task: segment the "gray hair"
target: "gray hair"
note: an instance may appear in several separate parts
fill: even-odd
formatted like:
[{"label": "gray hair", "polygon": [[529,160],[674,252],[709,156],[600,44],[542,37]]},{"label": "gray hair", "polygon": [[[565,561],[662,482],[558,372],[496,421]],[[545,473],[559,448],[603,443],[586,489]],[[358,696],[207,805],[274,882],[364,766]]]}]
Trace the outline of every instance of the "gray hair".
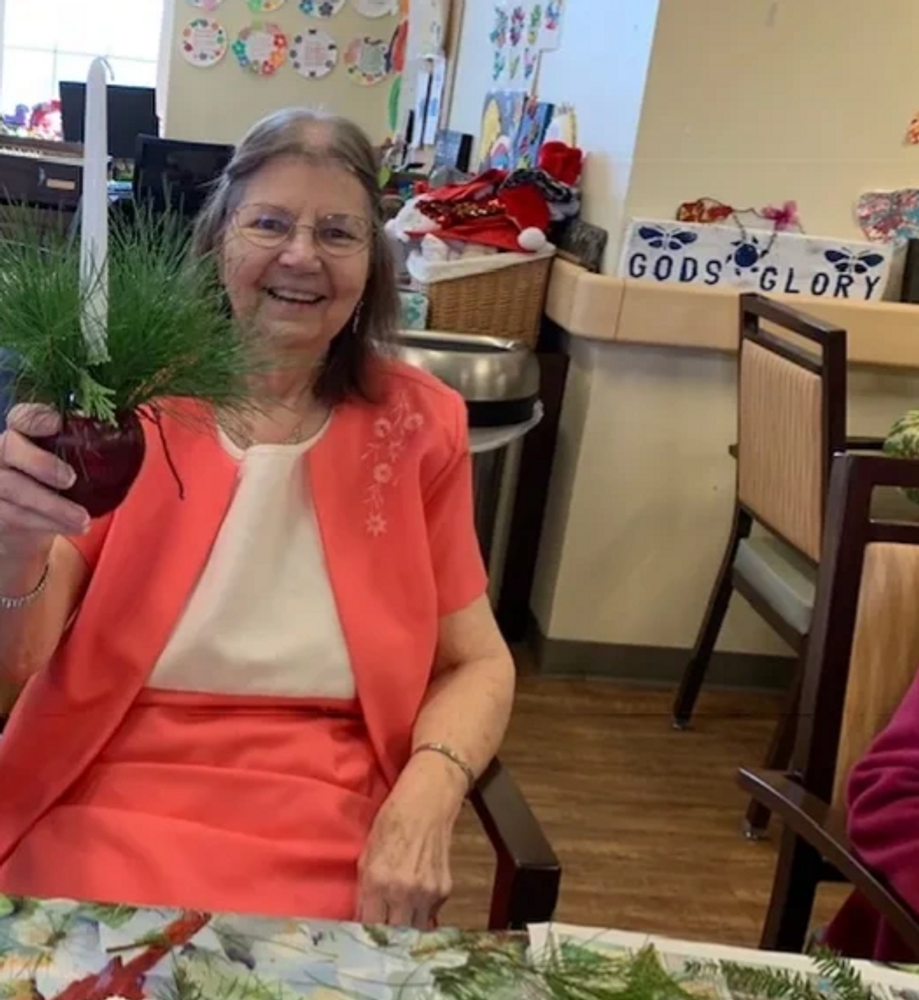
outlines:
[{"label": "gray hair", "polygon": [[333,341],[314,388],[317,398],[333,405],[355,396],[373,400],[372,382],[374,363],[380,348],[393,342],[401,313],[390,241],[383,227],[377,155],[367,135],[356,124],[342,117],[304,108],[292,108],[273,113],[255,125],[242,140],[197,220],[191,247],[195,255],[217,256],[232,216],[241,203],[250,180],[266,165],[280,158],[298,157],[310,162],[339,164],[357,178],[367,194],[373,227],[369,273],[362,302],[351,320]]}]

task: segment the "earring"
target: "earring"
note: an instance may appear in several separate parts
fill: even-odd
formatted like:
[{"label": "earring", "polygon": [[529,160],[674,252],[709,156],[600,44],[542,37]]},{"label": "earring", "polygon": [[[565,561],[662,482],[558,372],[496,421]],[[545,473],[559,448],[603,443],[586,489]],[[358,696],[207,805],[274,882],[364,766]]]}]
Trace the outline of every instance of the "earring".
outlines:
[{"label": "earring", "polygon": [[358,304],[353,315],[352,324],[352,333],[357,335],[364,305],[363,298]]}]

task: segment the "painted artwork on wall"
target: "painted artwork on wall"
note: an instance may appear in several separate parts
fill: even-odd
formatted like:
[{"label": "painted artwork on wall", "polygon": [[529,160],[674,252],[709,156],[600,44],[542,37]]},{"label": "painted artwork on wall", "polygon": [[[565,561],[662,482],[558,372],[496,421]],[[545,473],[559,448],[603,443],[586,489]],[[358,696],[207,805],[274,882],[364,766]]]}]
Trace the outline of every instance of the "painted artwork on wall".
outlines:
[{"label": "painted artwork on wall", "polygon": [[480,132],[479,169],[484,170],[494,167],[500,169],[511,169],[514,145],[520,126],[527,95],[519,92],[503,91],[494,91],[485,96]]},{"label": "painted artwork on wall", "polygon": [[233,51],[241,68],[259,76],[273,76],[286,61],[289,45],[287,37],[278,25],[268,22],[257,22],[242,29],[233,45]]},{"label": "painted artwork on wall", "polygon": [[414,0],[411,13],[412,26],[410,41],[412,59],[435,58],[444,54],[444,45],[450,10],[449,0]]},{"label": "painted artwork on wall", "polygon": [[299,8],[305,14],[310,17],[326,19],[336,16],[344,6],[346,0],[300,0]]},{"label": "painted artwork on wall", "polygon": [[382,82],[389,74],[389,42],[383,39],[364,37],[360,37],[352,40],[344,50],[344,64],[352,82],[364,86],[373,86]]},{"label": "painted artwork on wall", "polygon": [[522,110],[520,123],[515,140],[512,157],[512,164],[514,168],[528,169],[536,165],[539,150],[543,144],[554,110],[554,105],[530,97],[525,102]]},{"label": "painted artwork on wall", "polygon": [[496,88],[532,92],[535,87],[541,52],[559,48],[564,12],[564,0],[496,0],[491,21],[488,27],[488,42],[491,54],[492,82]]},{"label": "painted artwork on wall", "polygon": [[189,23],[182,33],[181,48],[183,56],[189,63],[198,68],[209,68],[218,64],[225,56],[228,50],[228,41],[227,32],[219,22],[209,18],[196,18]]},{"label": "painted artwork on wall", "polygon": [[856,213],[862,231],[869,240],[882,243],[902,244],[911,239],[919,238],[919,189],[908,188],[883,191],[879,190],[866,192],[857,200]]},{"label": "painted artwork on wall", "polygon": [[311,28],[294,38],[290,51],[290,59],[295,70],[306,79],[315,80],[328,76],[334,69],[338,61],[338,46],[333,37],[319,28]]}]

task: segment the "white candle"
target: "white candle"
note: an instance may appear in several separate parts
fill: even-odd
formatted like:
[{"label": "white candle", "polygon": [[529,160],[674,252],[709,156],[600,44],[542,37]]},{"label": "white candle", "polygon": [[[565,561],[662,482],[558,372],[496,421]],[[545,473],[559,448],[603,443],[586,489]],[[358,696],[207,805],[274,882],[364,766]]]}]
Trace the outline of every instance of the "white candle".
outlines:
[{"label": "white candle", "polygon": [[108,292],[108,167],[107,88],[107,63],[98,57],[92,62],[87,81],[85,106],[84,155],[81,232],[82,332],[87,345],[91,363],[100,363],[108,360],[107,337]]}]

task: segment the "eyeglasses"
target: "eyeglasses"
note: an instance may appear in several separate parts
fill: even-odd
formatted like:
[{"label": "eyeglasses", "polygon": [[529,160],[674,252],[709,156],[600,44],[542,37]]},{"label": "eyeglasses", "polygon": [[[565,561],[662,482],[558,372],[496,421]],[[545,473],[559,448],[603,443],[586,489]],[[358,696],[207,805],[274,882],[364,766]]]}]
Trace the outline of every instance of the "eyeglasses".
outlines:
[{"label": "eyeglasses", "polygon": [[374,227],[366,218],[345,214],[329,214],[319,219],[312,225],[300,224],[294,216],[279,207],[263,204],[242,205],[234,214],[233,221],[236,230],[243,239],[255,246],[267,249],[276,249],[291,241],[299,230],[309,230],[317,246],[330,256],[345,257],[358,253],[369,244]]}]

